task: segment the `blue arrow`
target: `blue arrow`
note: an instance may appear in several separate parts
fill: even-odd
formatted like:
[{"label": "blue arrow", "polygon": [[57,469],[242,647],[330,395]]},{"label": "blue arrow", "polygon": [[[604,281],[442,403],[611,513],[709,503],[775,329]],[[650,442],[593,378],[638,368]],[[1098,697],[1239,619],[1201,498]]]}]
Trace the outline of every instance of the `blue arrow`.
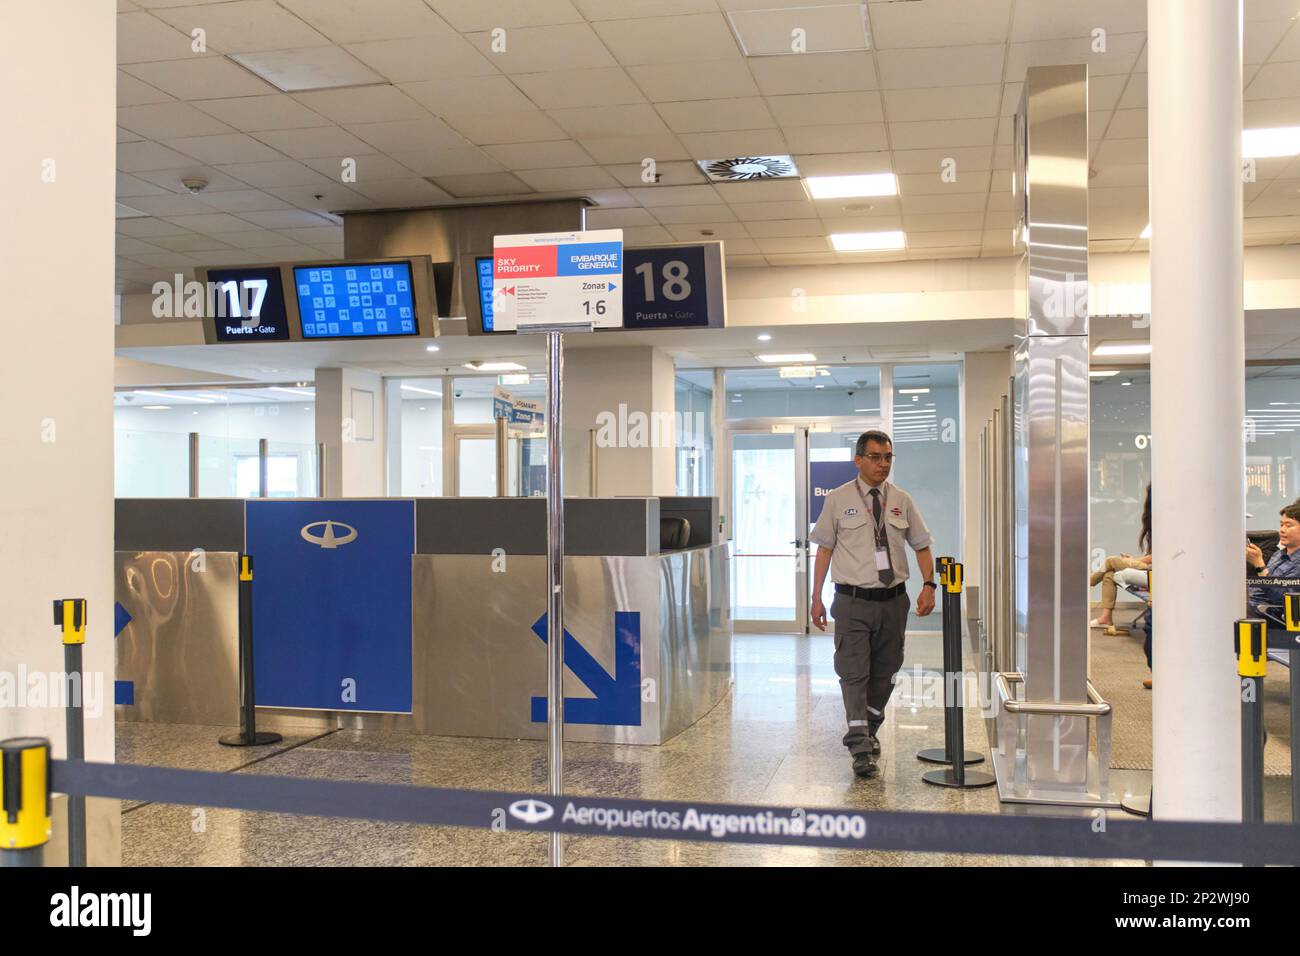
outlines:
[{"label": "blue arrow", "polygon": [[609,282],[608,287],[608,291],[613,291],[616,287],[616,286],[613,282]]},{"label": "blue arrow", "polygon": [[[565,628],[564,633],[564,664],[595,696],[591,698],[564,698],[565,723],[634,726],[641,725],[641,644],[639,612],[618,611],[614,616],[615,656],[615,673],[611,676],[597,660]],[[531,700],[531,718],[533,722],[546,722],[547,698],[535,695]],[[543,642],[547,643],[547,615],[543,614],[531,628]]]},{"label": "blue arrow", "polygon": [[114,615],[115,637],[118,636],[133,619],[129,613],[120,602],[115,602]]}]

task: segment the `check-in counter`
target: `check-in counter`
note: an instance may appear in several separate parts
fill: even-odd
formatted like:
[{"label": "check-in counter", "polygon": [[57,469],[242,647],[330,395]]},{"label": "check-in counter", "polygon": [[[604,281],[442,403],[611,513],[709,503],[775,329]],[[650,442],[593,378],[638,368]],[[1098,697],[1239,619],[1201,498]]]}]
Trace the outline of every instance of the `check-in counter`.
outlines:
[{"label": "check-in counter", "polygon": [[[117,502],[118,710],[125,719],[229,724],[238,722],[236,554],[243,549],[254,557],[253,613],[259,725],[288,727],[373,726],[441,735],[535,738],[545,737],[546,514],[541,498],[422,498],[418,499],[122,499]],[[717,501],[711,498],[566,499],[565,533],[566,737],[575,740],[660,744],[694,723],[726,694],[731,678],[728,546],[718,540]]]}]

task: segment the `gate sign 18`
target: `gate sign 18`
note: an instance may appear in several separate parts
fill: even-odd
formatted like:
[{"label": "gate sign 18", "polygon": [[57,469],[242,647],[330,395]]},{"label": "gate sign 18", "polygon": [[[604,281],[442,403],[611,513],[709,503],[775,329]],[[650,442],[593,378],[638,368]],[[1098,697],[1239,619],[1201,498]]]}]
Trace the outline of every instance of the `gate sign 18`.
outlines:
[{"label": "gate sign 18", "polygon": [[624,328],[642,330],[691,327],[720,328],[725,326],[725,290],[720,243],[709,244],[632,248],[624,249]]}]

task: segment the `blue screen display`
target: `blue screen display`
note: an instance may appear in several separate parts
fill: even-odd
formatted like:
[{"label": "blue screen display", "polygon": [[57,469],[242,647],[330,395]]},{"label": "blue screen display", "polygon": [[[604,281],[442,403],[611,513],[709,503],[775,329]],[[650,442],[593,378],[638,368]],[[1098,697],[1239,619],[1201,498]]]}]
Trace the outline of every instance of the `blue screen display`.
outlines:
[{"label": "blue screen display", "polygon": [[482,329],[485,333],[494,331],[493,322],[493,272],[494,260],[490,257],[481,257],[476,259],[476,270],[482,319]]},{"label": "blue screen display", "polygon": [[331,338],[418,335],[410,266],[408,262],[360,263],[327,266],[294,266],[294,272],[303,338]]}]

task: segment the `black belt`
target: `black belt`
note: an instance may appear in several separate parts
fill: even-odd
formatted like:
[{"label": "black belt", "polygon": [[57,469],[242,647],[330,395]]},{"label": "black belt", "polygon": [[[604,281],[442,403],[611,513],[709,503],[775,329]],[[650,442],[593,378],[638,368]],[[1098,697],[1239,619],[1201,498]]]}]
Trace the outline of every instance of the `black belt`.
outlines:
[{"label": "black belt", "polygon": [[870,601],[883,601],[891,599],[906,592],[905,584],[901,583],[892,587],[867,588],[837,583],[834,587],[837,594]]}]

